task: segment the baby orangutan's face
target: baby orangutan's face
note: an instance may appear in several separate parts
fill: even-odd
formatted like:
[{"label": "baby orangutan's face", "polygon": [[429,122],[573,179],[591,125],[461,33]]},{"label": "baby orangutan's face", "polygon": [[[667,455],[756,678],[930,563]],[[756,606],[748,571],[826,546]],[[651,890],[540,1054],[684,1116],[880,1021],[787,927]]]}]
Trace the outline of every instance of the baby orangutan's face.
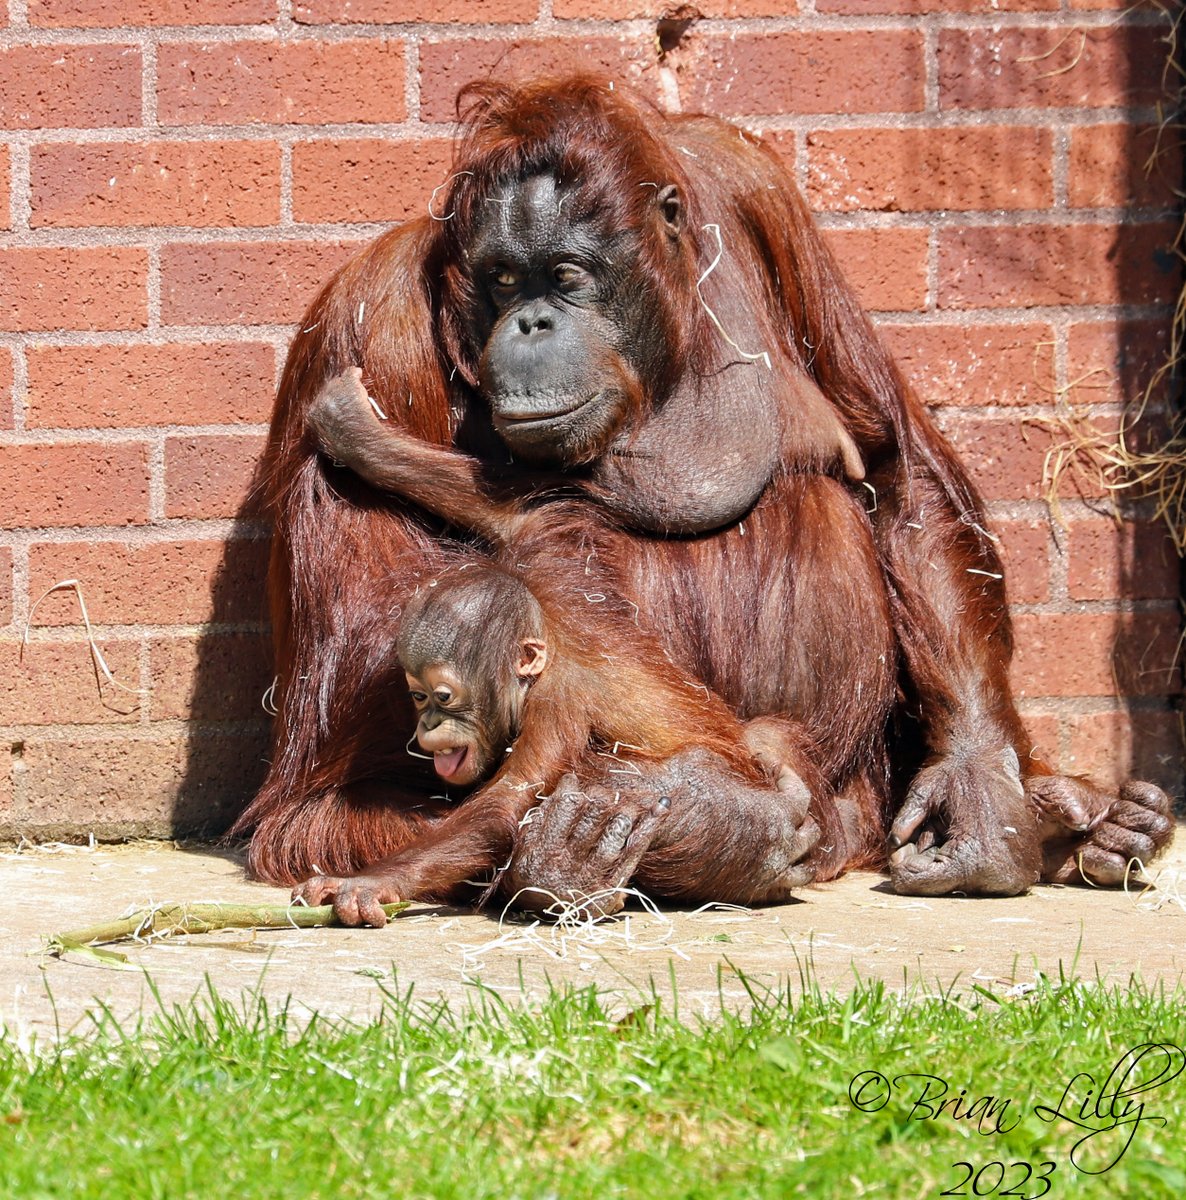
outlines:
[{"label": "baby orangutan's face", "polygon": [[421,749],[432,756],[436,773],[446,782],[464,787],[491,776],[501,763],[507,748],[519,734],[528,684],[543,671],[547,656],[544,642],[534,639],[524,640],[514,676],[506,681],[469,681],[453,663],[434,663],[421,666],[416,672],[407,671],[406,678],[418,719],[416,738]]},{"label": "baby orangutan's face", "polygon": [[442,780],[459,785],[469,785],[490,774],[497,764],[494,746],[507,741],[509,731],[502,728],[493,706],[477,703],[473,689],[447,664],[435,664],[421,669],[417,676],[408,671],[406,678],[418,718],[416,737],[420,748],[433,756],[434,768]]}]

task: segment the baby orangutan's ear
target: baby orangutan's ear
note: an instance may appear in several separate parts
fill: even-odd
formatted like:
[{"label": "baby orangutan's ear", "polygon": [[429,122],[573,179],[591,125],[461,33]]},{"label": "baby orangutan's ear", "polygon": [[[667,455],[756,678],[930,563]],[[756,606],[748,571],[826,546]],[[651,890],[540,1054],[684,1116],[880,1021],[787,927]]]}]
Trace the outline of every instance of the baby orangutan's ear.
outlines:
[{"label": "baby orangutan's ear", "polygon": [[523,639],[520,645],[520,651],[516,669],[517,675],[522,678],[528,678],[538,676],[542,674],[547,664],[548,654],[546,644],[542,639],[532,639]]}]

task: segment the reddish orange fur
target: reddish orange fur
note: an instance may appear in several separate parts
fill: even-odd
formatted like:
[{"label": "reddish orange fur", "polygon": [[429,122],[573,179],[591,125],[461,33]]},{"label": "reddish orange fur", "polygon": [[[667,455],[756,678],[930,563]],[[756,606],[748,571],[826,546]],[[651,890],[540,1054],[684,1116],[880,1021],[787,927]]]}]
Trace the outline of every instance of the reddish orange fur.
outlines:
[{"label": "reddish orange fur", "polygon": [[[324,382],[356,362],[392,426],[431,443],[446,446],[472,405],[473,349],[465,344],[467,296],[455,255],[485,187],[537,131],[543,139],[529,151],[542,161],[562,141],[564,161],[590,173],[587,194],[622,198],[606,219],[640,225],[645,189],[614,187],[618,171],[677,181],[689,199],[689,244],[680,278],[672,279],[656,248],[643,243],[663,315],[672,332],[669,373],[708,368],[709,349],[722,345],[694,289],[696,262],[707,253],[699,226],[711,214],[736,252],[755,253],[783,237],[781,210],[765,190],[769,179],[791,187],[769,151],[698,118],[665,119],[591,82],[538,86],[532,99],[508,92],[529,127],[507,135],[499,131],[497,88],[488,92],[490,121],[476,120],[462,139],[456,169],[473,173],[457,179],[441,209],[455,214],[451,221],[413,220],[366,248],[332,279],[301,322],[281,384],[266,456],[266,501],[276,527],[270,582],[280,688],[275,754],[264,787],[236,822],[235,832],[252,830],[249,869],[260,878],[295,883],[314,868],[343,875],[393,853],[437,823],[449,810],[426,798],[439,790],[423,766],[403,753],[412,722],[391,655],[401,599],[419,578],[441,526],[417,508],[333,471],[317,454],[304,425],[304,413]],[[769,567],[785,565],[789,515],[771,499],[752,519],[750,538],[735,528],[713,538],[670,544],[620,533],[613,566],[646,614],[681,643],[673,655],[690,677],[726,683],[724,698],[754,713],[727,685],[746,673],[734,635],[707,646],[677,613],[685,602],[717,629],[737,612],[736,627],[792,621],[791,600],[781,617],[760,610]],[[867,798],[869,829],[881,829],[888,789],[884,753],[866,728],[850,734],[851,703],[811,709],[812,737],[841,768],[833,774]],[[826,262],[803,305],[814,320],[832,321],[836,303],[868,327],[821,245],[810,245]],[[754,297],[754,344],[782,345],[796,359],[803,358],[798,341],[759,294]],[[690,180],[672,141],[676,133],[684,145],[718,145],[728,164]],[[888,685],[885,676],[871,680],[873,728]],[[672,574],[685,572],[686,595],[671,595]],[[868,351],[884,374],[886,360],[870,333]],[[884,420],[866,418],[865,426],[888,438]],[[816,365],[832,373],[836,366],[825,352]],[[869,369],[863,362],[847,364],[853,376]],[[844,553],[829,570],[845,573]],[[431,281],[441,276],[445,283],[438,298]],[[451,381],[447,357],[460,368]]]},{"label": "reddish orange fur", "polygon": [[[1015,750],[1025,776],[1045,775],[1017,714],[1008,684],[1011,637],[1000,564],[972,484],[883,349],[774,152],[735,128],[702,116],[666,117],[594,80],[477,89],[461,142],[444,220],[414,219],[366,248],[332,280],[301,323],[282,382],[266,457],[266,499],[276,529],[270,580],[281,710],[268,780],[235,827],[252,833],[249,867],[260,878],[293,883],[314,870],[346,875],[454,822],[427,771],[402,751],[413,722],[392,658],[401,605],[430,562],[444,527],[425,511],[334,469],[316,454],[304,414],[326,381],[356,363],[393,427],[440,447],[458,443],[478,454],[491,489],[523,494],[540,482],[507,470],[475,390],[474,299],[461,264],[479,205],[503,174],[543,168],[572,174],[582,203],[611,229],[635,230],[646,279],[643,307],[668,337],[669,355],[634,417],[641,422],[688,371],[710,376],[730,357],[693,284],[717,248],[703,226],[718,224],[727,258],[701,290],[714,309],[744,316],[732,330],[748,352],[766,351],[784,394],[784,468],[745,520],[708,536],[670,541],[616,529],[606,539],[604,569],[625,602],[636,604],[677,671],[714,689],[713,714],[732,706],[741,717],[787,714],[803,722],[824,781],[855,807],[865,861],[882,842],[892,805],[920,765],[952,772],[941,787],[940,832],[985,848],[964,885],[972,890],[1021,890],[1038,877],[1042,836],[1034,801],[1002,777],[1001,750]],[[820,464],[801,448],[820,412],[838,414],[866,460],[870,521],[837,483],[815,493],[801,480]],[[657,182],[678,184],[687,206],[687,235],[677,257],[666,256],[644,223],[645,193]],[[676,688],[648,736],[673,746],[703,713]],[[557,684],[568,735],[591,696],[561,677]],[[886,719],[898,687],[902,699],[893,776],[886,741]],[[572,529],[551,531],[570,557],[592,526],[578,516]],[[569,595],[548,600],[557,621],[582,620],[584,610]],[[561,751],[527,740],[521,763],[550,763]],[[640,718],[626,696],[605,723]],[[708,828],[686,854],[712,854]]]}]

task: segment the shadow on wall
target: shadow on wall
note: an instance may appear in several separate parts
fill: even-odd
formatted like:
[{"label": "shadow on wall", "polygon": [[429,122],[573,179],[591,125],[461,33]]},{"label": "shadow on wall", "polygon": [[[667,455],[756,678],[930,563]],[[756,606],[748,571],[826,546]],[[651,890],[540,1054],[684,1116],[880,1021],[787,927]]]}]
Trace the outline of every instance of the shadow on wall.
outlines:
[{"label": "shadow on wall", "polygon": [[[1077,186],[1073,169],[1070,205],[1090,208],[1121,204],[1127,209],[1109,255],[1118,303],[1151,315],[1118,321],[1103,333],[1109,345],[1114,386],[1104,398],[1130,409],[1149,393],[1149,403],[1131,441],[1137,452],[1147,453],[1164,447],[1172,415],[1183,406],[1181,369],[1159,375],[1169,353],[1172,311],[1183,290],[1183,263],[1172,248],[1183,217],[1183,139],[1174,117],[1183,82],[1178,67],[1166,66],[1164,76],[1150,71],[1149,27],[1127,25],[1129,102],[1168,111],[1165,127],[1124,125],[1117,129],[1120,152],[1114,167],[1106,162],[1108,138],[1098,141],[1106,161],[1096,164],[1085,154]],[[1152,502],[1121,506],[1125,516],[1137,518],[1117,533],[1116,594],[1127,611],[1117,617],[1113,656],[1120,712],[1084,718],[1076,740],[1082,745],[1107,744],[1130,763],[1129,776],[1154,780],[1177,797],[1181,808],[1184,786],[1182,703],[1183,665],[1181,658],[1183,566],[1160,519],[1151,520]],[[1093,597],[1092,572],[1101,572],[1103,564],[1088,557],[1069,581],[1072,599]],[[1085,322],[1082,330],[1071,329],[1068,371],[1074,377],[1076,338],[1098,343],[1100,331]],[[1158,68],[1171,51],[1168,44],[1157,42]]]},{"label": "shadow on wall", "polygon": [[235,514],[235,534],[225,545],[212,587],[211,618],[197,641],[189,704],[185,770],[174,801],[172,824],[176,835],[221,836],[262,783],[271,740],[271,719],[264,710],[264,698],[273,677],[271,641],[266,602],[266,571],[270,538],[258,506],[260,470],[256,465],[248,495]]}]

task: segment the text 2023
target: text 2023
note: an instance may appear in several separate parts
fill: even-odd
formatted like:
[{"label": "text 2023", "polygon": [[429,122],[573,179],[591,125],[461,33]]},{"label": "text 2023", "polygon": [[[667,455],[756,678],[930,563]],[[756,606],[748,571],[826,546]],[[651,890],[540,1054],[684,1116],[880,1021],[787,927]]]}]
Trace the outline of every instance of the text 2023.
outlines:
[{"label": "text 2023", "polygon": [[[940,1193],[941,1196],[990,1196],[1013,1197],[1036,1200],[1050,1191],[1050,1177],[1056,1169],[1054,1161],[1044,1161],[1036,1166],[1024,1161],[1013,1162],[1007,1165],[999,1161],[993,1161],[978,1167],[971,1162],[961,1161],[953,1164],[955,1169],[966,1168],[965,1177],[951,1188]],[[1040,1185],[1040,1190],[1030,1191],[1031,1182]],[[1016,1178],[1009,1177],[1010,1172],[1016,1172]]]}]

